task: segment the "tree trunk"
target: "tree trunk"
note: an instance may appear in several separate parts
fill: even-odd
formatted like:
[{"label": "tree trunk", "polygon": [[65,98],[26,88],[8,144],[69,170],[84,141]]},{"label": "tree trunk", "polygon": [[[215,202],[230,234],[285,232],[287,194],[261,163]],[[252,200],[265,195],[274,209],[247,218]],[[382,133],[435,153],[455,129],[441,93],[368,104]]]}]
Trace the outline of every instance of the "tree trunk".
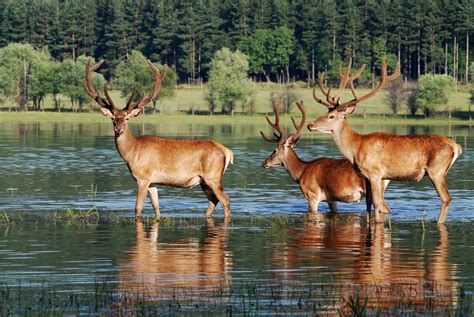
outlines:
[{"label": "tree trunk", "polygon": [[421,52],[420,54],[421,48],[421,43],[420,45],[421,38],[420,40],[421,35],[421,31],[419,29],[418,33],[418,37],[417,52],[417,78],[419,78],[421,74]]},{"label": "tree trunk", "polygon": [[445,71],[445,75],[448,75],[448,43],[446,40],[445,45],[445,65],[444,69]]},{"label": "tree trunk", "polygon": [[454,80],[455,90],[457,93],[457,59],[456,61],[457,55],[457,38],[458,37],[454,36],[454,41],[453,58],[453,74]]},{"label": "tree trunk", "polygon": [[468,84],[469,82],[469,39],[469,30],[466,30],[466,51],[465,68],[465,83]]}]

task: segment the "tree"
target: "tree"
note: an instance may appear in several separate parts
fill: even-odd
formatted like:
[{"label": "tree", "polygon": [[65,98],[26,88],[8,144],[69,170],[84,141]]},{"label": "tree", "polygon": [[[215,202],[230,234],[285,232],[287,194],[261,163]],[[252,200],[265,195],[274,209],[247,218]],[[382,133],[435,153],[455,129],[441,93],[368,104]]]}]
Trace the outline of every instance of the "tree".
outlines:
[{"label": "tree", "polygon": [[447,93],[448,95],[448,90],[453,84],[453,78],[449,76],[445,75],[422,75],[419,79],[419,83],[416,95],[417,95],[416,100],[422,110],[426,116],[431,116],[436,108],[436,106],[442,105],[448,103]]},{"label": "tree", "polygon": [[237,104],[240,103],[245,109],[252,104],[255,92],[254,84],[248,78],[249,65],[246,55],[239,51],[233,52],[227,48],[223,48],[217,52],[212,60],[208,84],[209,95],[214,96],[217,101],[222,105],[222,112],[233,114]]},{"label": "tree", "polygon": [[[66,96],[70,99],[73,112],[81,111],[84,104],[91,100],[86,92],[81,81],[84,79],[84,71],[88,58],[84,55],[80,55],[75,62],[71,59],[66,59],[58,66],[56,73],[57,78],[62,80],[56,84],[60,85],[55,87],[57,91]],[[105,80],[102,74],[94,72],[93,77],[94,86],[102,88],[104,86]],[[76,108],[76,104],[80,107]]]},{"label": "tree", "polygon": [[257,75],[263,74],[268,82],[270,79],[270,75],[276,75],[283,74],[286,67],[286,71],[287,81],[289,78],[289,67],[290,63],[289,59],[295,47],[293,33],[286,27],[280,27],[274,30],[262,29],[256,31],[242,40],[238,46],[249,58],[250,68],[250,72],[251,72]]},{"label": "tree", "polygon": [[[122,96],[128,96],[131,94],[133,87],[137,87],[136,96],[140,96],[142,93],[147,94],[153,85],[155,79],[147,63],[147,61],[143,54],[138,51],[132,50],[127,61],[122,62],[117,66],[116,75],[116,85],[122,92]],[[166,68],[165,73],[158,96],[153,101],[153,111],[156,112],[156,103],[158,99],[168,98],[174,96],[174,91],[176,84],[176,75],[172,69]],[[163,70],[163,65],[156,65],[159,69]]]},{"label": "tree", "polygon": [[418,85],[415,83],[410,85],[410,86],[407,90],[407,105],[408,111],[412,116],[416,115],[417,112],[419,108],[419,103],[418,105],[417,97]]},{"label": "tree", "polygon": [[60,63],[50,60],[39,60],[38,62],[31,65],[31,72],[29,86],[29,95],[33,102],[33,110],[41,110],[43,101],[46,95],[53,93],[54,87],[57,82],[55,78],[56,74],[56,70],[59,64]]},{"label": "tree", "polygon": [[403,79],[399,78],[388,84],[386,88],[387,93],[384,98],[385,102],[389,107],[393,114],[397,114],[399,112],[401,104],[406,99],[406,95],[407,91],[404,87]]},{"label": "tree", "polygon": [[0,49],[0,91],[7,97],[13,98],[18,105],[21,111],[28,111],[28,102],[31,98],[30,94],[30,90],[40,89],[41,88],[31,86],[34,84],[41,85],[40,81],[31,81],[32,77],[32,72],[37,72],[45,70],[41,65],[52,61],[48,51],[44,49],[36,50],[29,44],[9,44],[7,47]]}]

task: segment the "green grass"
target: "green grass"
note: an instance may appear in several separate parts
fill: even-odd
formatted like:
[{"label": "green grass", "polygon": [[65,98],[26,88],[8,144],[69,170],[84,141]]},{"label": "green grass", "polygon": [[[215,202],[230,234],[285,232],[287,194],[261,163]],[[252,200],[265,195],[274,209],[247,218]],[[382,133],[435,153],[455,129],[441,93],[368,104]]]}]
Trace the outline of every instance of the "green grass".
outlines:
[{"label": "green grass", "polygon": [[[157,110],[163,110],[165,114],[191,113],[193,108],[196,113],[207,113],[208,109],[204,99],[206,89],[199,86],[188,88],[180,88],[176,90],[176,95],[172,98],[163,100],[162,103],[157,105]],[[366,101],[360,104],[356,112],[360,115],[364,114],[389,114],[390,110],[383,100],[386,92],[382,91]],[[454,111],[468,112],[469,92],[467,87],[463,87],[456,92],[452,91],[449,95],[449,104],[438,107],[437,111],[446,111],[448,108]],[[274,84],[268,87],[264,84],[259,84],[256,96],[256,107],[255,111],[258,113],[271,113],[270,98],[271,93],[280,90],[279,86]],[[305,103],[308,113],[314,115],[323,113],[326,111],[325,107],[318,104],[313,100],[312,93],[312,89],[306,88],[297,88],[296,92]],[[121,97],[119,91],[112,91],[111,95],[117,107],[122,108],[126,102],[126,98]],[[71,112],[71,103],[66,97],[61,97],[63,107],[62,112]],[[45,100],[45,110],[52,111],[53,100],[49,95]],[[84,106],[84,111],[91,111],[97,108],[95,104],[91,103]],[[349,91],[344,91],[341,98],[343,100],[350,100],[352,97]],[[4,109],[9,109],[13,105],[4,100],[0,107]],[[367,92],[367,89],[359,89],[361,95]],[[151,104],[147,107],[151,112]],[[237,108],[236,111],[239,112],[243,109]],[[295,106],[293,112],[298,112]]]},{"label": "green grass", "polygon": [[[247,124],[259,124],[266,125],[265,114],[256,114],[252,115],[238,114],[233,116],[217,114],[215,115],[195,115],[180,113],[167,113],[162,115],[158,114],[148,114],[139,116],[131,121],[135,124],[140,123],[156,123],[165,122],[171,124],[187,124],[191,123],[208,124],[230,124],[234,123]],[[98,112],[83,112],[79,113],[65,112],[31,112],[0,112],[0,122],[60,122],[83,123],[109,123],[110,119],[105,118]],[[363,115],[356,112],[355,114],[349,117],[350,123],[361,124],[371,124],[378,125],[382,124],[393,125],[407,124],[414,125],[446,125],[447,123],[455,125],[470,125],[471,121],[454,117],[448,120],[446,116],[437,116],[429,118],[423,118],[422,116],[412,117],[405,117],[402,115],[391,115],[375,114],[367,115],[364,119]],[[289,116],[294,116],[298,118],[301,114],[293,113],[288,116],[282,114],[282,120],[289,121]],[[308,121],[315,119],[321,113],[308,113]]]}]

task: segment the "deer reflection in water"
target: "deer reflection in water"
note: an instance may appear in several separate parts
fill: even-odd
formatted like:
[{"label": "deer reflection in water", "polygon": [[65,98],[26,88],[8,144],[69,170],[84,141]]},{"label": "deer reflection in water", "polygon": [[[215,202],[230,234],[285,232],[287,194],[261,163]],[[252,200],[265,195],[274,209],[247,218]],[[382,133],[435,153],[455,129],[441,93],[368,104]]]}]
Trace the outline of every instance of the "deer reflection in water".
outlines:
[{"label": "deer reflection in water", "polygon": [[[326,295],[327,312],[350,314],[352,309],[349,305],[350,298],[359,300],[358,304],[363,305],[368,309],[387,313],[397,309],[413,309],[419,312],[429,310],[433,312],[451,311],[457,308],[459,303],[459,285],[455,280],[456,265],[449,263],[449,237],[447,228],[440,224],[438,246],[434,249],[423,247],[424,240],[418,241],[420,245],[417,253],[412,247],[393,246],[390,230],[378,224],[370,227],[356,223],[343,223],[333,224],[308,222],[297,228],[289,228],[287,245],[275,251],[273,256],[278,280],[282,281],[282,287],[290,288],[295,278],[294,274],[302,275],[314,285],[321,285],[321,281],[332,281],[326,284],[329,288],[320,290]],[[331,298],[327,299],[329,289]]]},{"label": "deer reflection in water", "polygon": [[144,223],[136,222],[136,243],[130,251],[128,259],[119,265],[119,288],[121,292],[135,296],[139,295],[141,300],[155,301],[176,298],[182,301],[197,298],[202,298],[227,289],[232,265],[232,254],[227,250],[228,232],[227,228],[228,220],[221,225],[216,225],[212,219],[208,219],[201,238],[192,237],[179,239],[168,242],[159,242],[159,224],[152,224],[147,232]]}]

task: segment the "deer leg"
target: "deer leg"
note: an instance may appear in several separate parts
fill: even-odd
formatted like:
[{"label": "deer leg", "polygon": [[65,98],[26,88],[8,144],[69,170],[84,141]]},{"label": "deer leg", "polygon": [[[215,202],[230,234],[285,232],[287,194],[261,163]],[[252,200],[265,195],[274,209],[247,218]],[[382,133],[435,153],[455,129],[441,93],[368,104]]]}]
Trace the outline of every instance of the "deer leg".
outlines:
[{"label": "deer leg", "polygon": [[309,192],[311,193],[306,193],[305,195],[308,201],[308,209],[309,207],[308,214],[309,218],[316,218],[318,214],[318,206],[321,199],[319,193],[315,193]]},{"label": "deer leg", "polygon": [[428,174],[436,190],[441,201],[441,210],[438,219],[438,224],[443,224],[445,221],[448,211],[449,205],[451,201],[451,197],[448,190],[445,179],[444,175],[440,175],[440,176],[437,175],[433,176],[429,174],[429,171]]},{"label": "deer leg", "polygon": [[150,183],[146,182],[142,182],[138,181],[137,183],[138,187],[138,191],[137,196],[135,208],[135,217],[140,217],[142,212],[144,201],[146,197],[147,191],[149,187]]},{"label": "deer leg", "polygon": [[155,211],[155,218],[158,219],[160,218],[159,199],[158,196],[158,191],[157,187],[153,186],[149,186],[151,187],[148,187],[148,191],[149,197]]},{"label": "deer leg", "polygon": [[[382,192],[383,198],[386,189],[390,181],[391,180],[382,180]],[[391,213],[392,212],[390,208],[386,203],[384,199],[384,208],[382,212],[382,213],[387,214]]]},{"label": "deer leg", "polygon": [[338,209],[337,211],[337,202],[335,201],[327,201],[327,203],[331,212],[333,213],[337,213]]},{"label": "deer leg", "polygon": [[225,218],[231,217],[230,216],[230,201],[228,195],[225,193],[223,188],[221,182],[212,181],[210,182],[206,182],[206,183],[210,188],[219,201],[222,205],[224,210],[224,214]]},{"label": "deer leg", "polygon": [[218,199],[212,190],[207,184],[203,183],[200,184],[200,185],[208,200],[209,205],[208,206],[208,210],[207,208],[206,215],[207,217],[211,217],[212,214],[215,209],[217,204],[219,201]]},{"label": "deer leg", "polygon": [[371,210],[372,204],[372,192],[370,184],[370,181],[367,179],[365,179],[366,191],[366,219],[367,223],[369,223]]},{"label": "deer leg", "polygon": [[375,178],[377,179],[370,179],[370,183],[372,195],[372,200],[374,207],[375,222],[377,223],[381,223],[384,221],[382,211],[383,213],[384,203],[383,192],[381,179],[379,178]]}]

